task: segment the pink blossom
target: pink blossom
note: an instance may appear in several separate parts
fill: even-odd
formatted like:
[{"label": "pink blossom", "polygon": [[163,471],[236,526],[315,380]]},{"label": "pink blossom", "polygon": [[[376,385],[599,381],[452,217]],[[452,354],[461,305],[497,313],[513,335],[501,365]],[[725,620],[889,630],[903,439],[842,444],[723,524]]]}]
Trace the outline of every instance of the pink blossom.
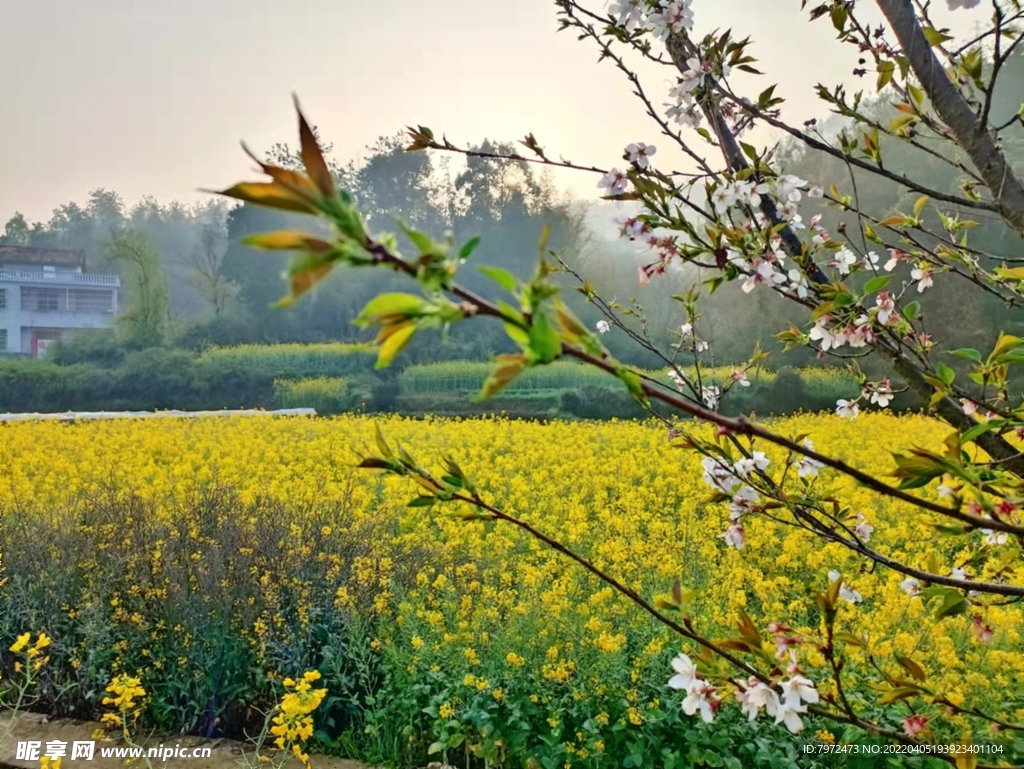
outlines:
[{"label": "pink blossom", "polygon": [[992,628],[987,624],[985,624],[981,615],[974,615],[972,621],[972,635],[978,640],[983,643],[988,643],[992,640],[993,634]]},{"label": "pink blossom", "polygon": [[904,734],[912,738],[917,737],[926,727],[929,720],[926,716],[915,714],[902,720]]}]

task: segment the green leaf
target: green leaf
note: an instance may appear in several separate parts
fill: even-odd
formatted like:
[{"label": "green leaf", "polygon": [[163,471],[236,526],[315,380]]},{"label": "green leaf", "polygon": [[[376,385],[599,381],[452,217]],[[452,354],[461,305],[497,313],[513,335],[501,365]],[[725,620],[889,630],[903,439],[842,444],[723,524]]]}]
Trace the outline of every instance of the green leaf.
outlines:
[{"label": "green leaf", "polygon": [[921,691],[917,686],[901,686],[888,691],[879,700],[879,704],[887,704],[918,695]]},{"label": "green leaf", "polygon": [[963,614],[968,610],[969,604],[963,595],[955,588],[935,585],[921,591],[921,595],[925,600],[938,599],[935,614],[936,619]]},{"label": "green leaf", "polygon": [[979,362],[982,360],[982,355],[977,349],[969,348],[959,348],[948,352],[948,354],[955,355]]},{"label": "green leaf", "polygon": [[951,385],[954,380],[955,376],[954,370],[946,364],[939,362],[937,365],[937,372],[941,381],[947,385]]},{"label": "green leaf", "polygon": [[379,348],[378,360],[374,368],[378,369],[388,367],[397,355],[411,339],[417,330],[416,326],[412,321],[390,326],[383,331],[387,332]]},{"label": "green leaf", "polygon": [[1001,267],[995,268],[993,272],[998,277],[1005,280],[1024,280],[1024,268],[1020,267],[1012,268],[1008,268],[1005,264]]},{"label": "green leaf", "polygon": [[925,95],[922,89],[916,86],[912,83],[907,83],[907,89],[916,105],[920,107],[924,101]]},{"label": "green leaf", "polygon": [[261,233],[250,235],[241,239],[244,244],[257,248],[267,250],[306,250],[320,252],[330,251],[332,248],[331,244],[309,233],[296,230],[283,230],[271,232]]},{"label": "green leaf", "polygon": [[949,471],[951,466],[940,457],[919,453],[922,450],[918,450],[913,453],[907,454],[893,454],[898,470],[894,473],[895,477],[911,480],[917,480],[922,479],[926,482]]},{"label": "green leaf", "polygon": [[385,460],[377,457],[365,457],[355,466],[359,468],[370,469],[392,469],[392,464]]},{"label": "green leaf", "polygon": [[424,233],[414,230],[401,221],[396,219],[398,225],[421,253],[426,254],[435,252],[435,243],[429,236]]},{"label": "green leaf", "polygon": [[895,64],[891,61],[883,61],[878,64],[877,90],[880,91],[891,81],[895,71]]},{"label": "green leaf", "polygon": [[435,504],[437,500],[435,497],[425,496],[418,496],[408,503],[406,507],[429,507]]},{"label": "green leaf", "polygon": [[537,356],[537,360],[542,363],[549,363],[557,358],[561,351],[561,341],[557,331],[544,315],[538,315],[529,329],[530,350]]},{"label": "green leaf", "polygon": [[353,320],[354,324],[365,327],[374,324],[385,324],[395,322],[403,318],[421,316],[426,302],[423,298],[412,294],[395,292],[381,294],[369,301],[359,315]]},{"label": "green leaf", "polygon": [[947,41],[953,39],[953,37],[935,29],[929,26],[924,28],[923,32],[927,40],[932,47],[938,46]]},{"label": "green leaf", "polygon": [[919,217],[922,210],[929,200],[929,196],[925,195],[919,198],[915,203],[913,210],[913,214],[915,217]]},{"label": "green leaf", "polygon": [[507,334],[521,349],[525,350],[530,347],[531,341],[529,333],[519,326],[509,323],[505,323],[504,327]]},{"label": "green leaf", "polygon": [[865,283],[864,290],[866,294],[871,294],[882,290],[888,285],[892,277],[891,275],[883,275],[871,278]]},{"label": "green leaf", "polygon": [[445,749],[445,745],[441,742],[436,741],[431,743],[427,750],[428,755],[432,755],[440,752]]},{"label": "green leaf", "polygon": [[837,309],[852,305],[856,302],[856,298],[851,294],[847,292],[839,292],[832,298],[832,306]]},{"label": "green leaf", "polygon": [[478,402],[490,397],[511,383],[529,364],[524,354],[503,354],[495,357],[497,365],[485,381],[481,391],[475,400]]},{"label": "green leaf", "polygon": [[257,182],[239,183],[224,191],[215,193],[239,200],[271,208],[309,214],[317,213],[315,206],[305,198],[280,183],[275,182]]},{"label": "green leaf", "polygon": [[375,440],[379,450],[385,458],[390,458],[394,456],[394,454],[387,442],[380,427],[379,423],[375,423]]},{"label": "green leaf", "polygon": [[[759,106],[763,107],[768,106],[771,101],[776,86],[772,85],[766,89],[760,94],[757,102]],[[1024,109],[1024,105],[1022,105],[1022,109]]]},{"label": "green leaf", "polygon": [[920,303],[917,301],[912,301],[903,307],[903,313],[907,320],[913,321],[920,313]]},{"label": "green leaf", "polygon": [[1007,334],[1001,332],[991,355],[993,357],[999,356],[1009,352],[1021,346],[1024,341],[1019,337]]},{"label": "green leaf", "polygon": [[848,19],[848,11],[845,5],[840,2],[832,6],[830,13],[830,17],[835,28],[841,35],[844,32],[847,19]]},{"label": "green leaf", "polygon": [[897,662],[912,676],[919,681],[924,682],[926,679],[926,674],[923,668],[916,662],[907,656],[897,655],[896,658]]},{"label": "green leaf", "polygon": [[486,266],[479,267],[480,272],[494,281],[507,291],[512,292],[515,290],[517,283],[516,277],[509,271],[498,267]]},{"label": "green leaf", "polygon": [[994,419],[976,424],[961,434],[961,443],[968,443],[975,440],[982,435],[990,431],[1003,428],[1007,423],[1007,420]]},{"label": "green leaf", "polygon": [[835,639],[843,641],[845,644],[857,647],[862,647],[865,645],[863,639],[850,633],[840,632],[835,634]]},{"label": "green leaf", "polygon": [[475,236],[467,241],[461,248],[458,253],[458,257],[462,260],[468,259],[480,243],[482,239],[478,236]]}]

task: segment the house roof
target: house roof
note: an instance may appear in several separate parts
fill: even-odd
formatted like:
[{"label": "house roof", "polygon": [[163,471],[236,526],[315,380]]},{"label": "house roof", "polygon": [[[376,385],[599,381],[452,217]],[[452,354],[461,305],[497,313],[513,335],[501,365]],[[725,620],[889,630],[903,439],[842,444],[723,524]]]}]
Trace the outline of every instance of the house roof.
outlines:
[{"label": "house roof", "polygon": [[0,245],[0,264],[62,265],[85,268],[85,252],[81,250],[76,250]]}]

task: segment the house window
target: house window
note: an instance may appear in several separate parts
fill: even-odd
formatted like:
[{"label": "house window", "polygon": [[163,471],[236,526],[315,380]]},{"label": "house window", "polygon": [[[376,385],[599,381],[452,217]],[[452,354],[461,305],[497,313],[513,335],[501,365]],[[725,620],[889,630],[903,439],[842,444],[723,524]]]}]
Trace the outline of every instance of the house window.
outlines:
[{"label": "house window", "polygon": [[68,309],[73,312],[98,313],[113,313],[113,292],[109,289],[78,289],[74,288],[69,290]]},{"label": "house window", "polygon": [[57,291],[41,290],[37,298],[37,311],[56,311],[58,308],[58,295]]},{"label": "house window", "polygon": [[7,305],[7,289],[0,289],[0,310],[6,309]]},{"label": "house window", "polygon": [[59,308],[59,290],[55,289],[28,287],[21,287],[21,297],[22,309],[27,311],[48,312],[57,311]]},{"label": "house window", "polygon": [[8,329],[0,329],[0,353],[7,351],[8,337]]}]

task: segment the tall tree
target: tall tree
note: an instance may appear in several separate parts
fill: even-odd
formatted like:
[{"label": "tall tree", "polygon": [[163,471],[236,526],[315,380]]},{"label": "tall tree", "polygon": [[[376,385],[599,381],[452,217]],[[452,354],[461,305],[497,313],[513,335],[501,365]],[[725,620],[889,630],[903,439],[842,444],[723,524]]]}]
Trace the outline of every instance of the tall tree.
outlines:
[{"label": "tall tree", "polygon": [[160,256],[148,235],[140,230],[124,227],[115,229],[106,245],[107,256],[112,262],[125,265],[129,281],[125,308],[118,317],[118,326],[125,343],[131,347],[144,348],[161,346],[168,341],[170,329],[170,308],[165,278]]}]

